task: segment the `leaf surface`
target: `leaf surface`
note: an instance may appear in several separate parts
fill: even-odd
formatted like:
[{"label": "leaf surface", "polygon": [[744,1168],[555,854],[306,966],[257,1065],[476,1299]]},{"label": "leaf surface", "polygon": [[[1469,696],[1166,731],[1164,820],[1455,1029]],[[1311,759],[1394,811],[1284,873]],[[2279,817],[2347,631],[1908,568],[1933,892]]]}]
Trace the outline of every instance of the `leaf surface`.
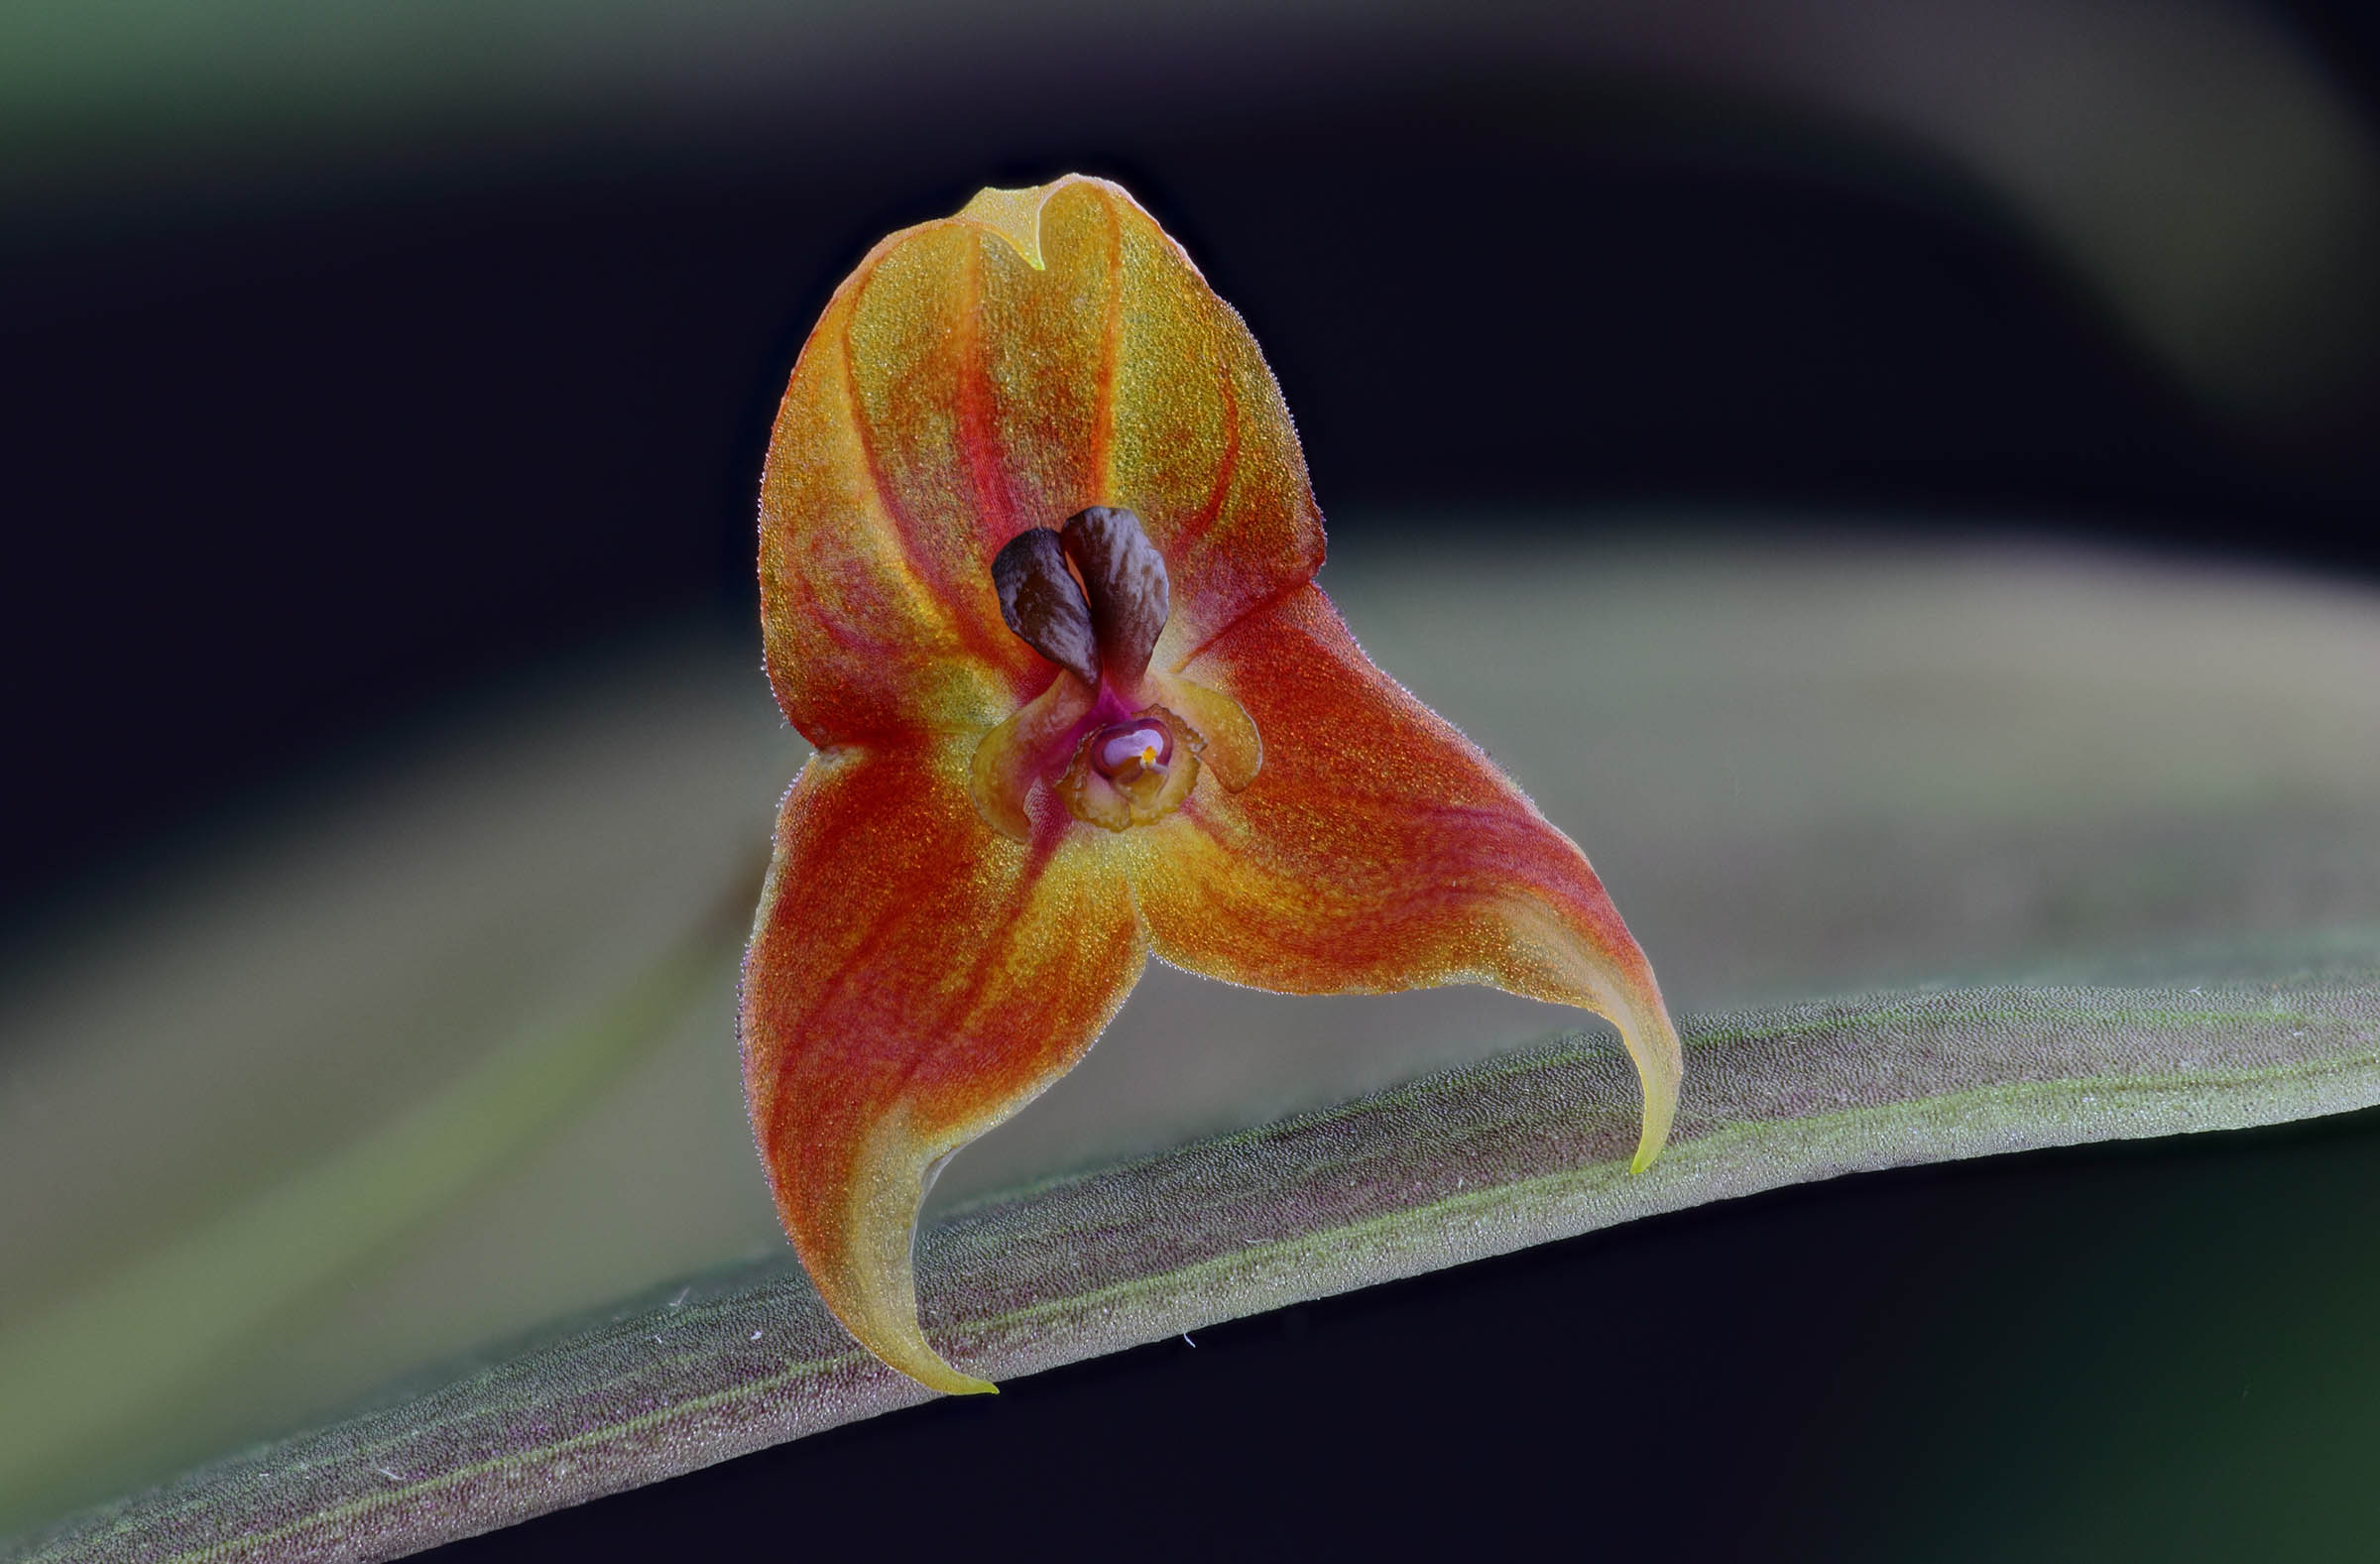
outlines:
[{"label": "leaf surface", "polygon": [[[2232,957],[2265,977],[2157,987],[2002,986],[1900,992],[1688,1020],[1688,1085],[1670,1153],[1646,1175],[1626,1174],[1637,1110],[1626,1056],[1601,1037],[1574,1036],[1286,1121],[963,1207],[928,1233],[921,1250],[929,1321],[969,1371],[1006,1380],[1255,1312],[1736,1195],[1844,1173],[2102,1140],[2242,1128],[2363,1108],[2380,1101],[2380,969],[2371,930]],[[19,1541],[8,1559],[361,1560],[395,1556],[928,1398],[925,1390],[851,1345],[789,1263],[715,1272],[344,1422],[235,1457]]]}]

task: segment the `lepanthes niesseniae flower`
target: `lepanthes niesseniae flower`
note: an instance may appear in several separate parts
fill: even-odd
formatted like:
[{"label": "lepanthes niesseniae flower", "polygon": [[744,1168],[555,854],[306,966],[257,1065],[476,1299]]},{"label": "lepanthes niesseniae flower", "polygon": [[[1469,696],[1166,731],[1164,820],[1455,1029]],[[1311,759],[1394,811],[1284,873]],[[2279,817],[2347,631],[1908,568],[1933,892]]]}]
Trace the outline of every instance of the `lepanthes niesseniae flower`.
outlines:
[{"label": "lepanthes niesseniae flower", "polygon": [[762,491],[761,577],[767,666],[783,713],[817,751],[788,791],[745,971],[741,1023],[750,1113],[785,1230],[827,1304],[862,1344],[926,1384],[954,1392],[990,1388],[942,1360],[919,1327],[910,1250],[921,1197],[943,1159],[1022,1106],[1085,1055],[1152,955],[1194,972],[1289,994],[1382,992],[1469,981],[1603,1014],[1618,1026],[1643,1084],[1639,1168],[1664,1144],[1681,1077],[1679,1047],[1649,967],[1585,857],[1481,751],[1368,661],[1314,581],[1323,531],[1288,412],[1251,336],[1172,240],[1116,184],[1071,177],[1030,190],[984,190],[958,214],[887,237],[837,291],[801,352],[774,430]]}]

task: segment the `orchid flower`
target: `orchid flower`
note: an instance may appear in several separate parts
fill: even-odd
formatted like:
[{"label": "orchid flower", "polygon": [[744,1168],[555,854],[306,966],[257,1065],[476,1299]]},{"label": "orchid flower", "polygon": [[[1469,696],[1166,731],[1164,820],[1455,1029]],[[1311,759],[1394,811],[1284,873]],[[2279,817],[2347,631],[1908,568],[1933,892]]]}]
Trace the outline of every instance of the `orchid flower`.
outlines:
[{"label": "orchid flower", "polygon": [[752,1120],[784,1229],[825,1302],[862,1345],[926,1385],[955,1393],[993,1389],[939,1357],[920,1326],[910,1252],[921,1199],[941,1164],[1081,1060],[1153,955],[1189,971],[1284,994],[1375,993],[1470,981],[1603,1014],[1619,1027],[1643,1089],[1638,1170],[1664,1145],[1682,1073],[1678,1043],[1649,967],[1585,857],[1480,750],[1367,660],[1318,586],[1324,532],[1287,409],[1251,335],[1175,243],[1115,183],[1073,176],[1033,189],[981,191],[958,215],[890,235],[843,282],[802,349],[774,429],[763,485],[760,568],[767,667],[783,714],[816,749],[785,797],[744,975],[740,1032]]}]

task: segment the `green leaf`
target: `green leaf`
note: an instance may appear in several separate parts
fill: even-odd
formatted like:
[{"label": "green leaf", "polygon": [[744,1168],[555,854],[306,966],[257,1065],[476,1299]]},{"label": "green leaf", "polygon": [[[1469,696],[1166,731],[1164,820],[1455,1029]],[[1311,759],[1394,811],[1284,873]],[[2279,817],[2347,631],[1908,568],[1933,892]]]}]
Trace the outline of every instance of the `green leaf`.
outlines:
[{"label": "green leaf", "polygon": [[[2380,1102],[2380,972],[2354,937],[2261,955],[2269,980],[2153,988],[2007,986],[1896,993],[1690,1020],[1688,1088],[1673,1148],[1649,1174],[1625,1172],[1637,1115],[1630,1069],[1613,1044],[1579,1036],[1173,1152],[985,1201],[952,1213],[923,1240],[927,1328],[966,1370],[1002,1381],[1267,1309],[1731,1196],[1850,1172],[2111,1139],[2239,1128],[2358,1109]],[[859,1352],[826,1316],[799,1272],[774,1263],[695,1278],[546,1345],[320,1431],[259,1448],[28,1539],[12,1559],[361,1559],[415,1550],[927,1398],[925,1390]]]}]

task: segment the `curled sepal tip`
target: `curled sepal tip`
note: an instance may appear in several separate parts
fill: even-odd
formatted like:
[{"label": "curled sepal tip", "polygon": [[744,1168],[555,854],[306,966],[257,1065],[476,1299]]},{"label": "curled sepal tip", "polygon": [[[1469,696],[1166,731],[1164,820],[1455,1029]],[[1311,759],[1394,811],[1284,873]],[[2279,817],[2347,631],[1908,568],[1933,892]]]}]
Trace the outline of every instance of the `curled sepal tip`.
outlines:
[{"label": "curled sepal tip", "polygon": [[919,1321],[913,1260],[916,1215],[938,1165],[956,1145],[937,1147],[910,1135],[905,1113],[895,1110],[861,1143],[853,1165],[844,1178],[848,1194],[838,1224],[831,1213],[816,1226],[820,1263],[811,1266],[812,1281],[847,1328],[880,1359],[930,1387],[952,1394],[995,1393],[997,1385],[953,1368],[929,1343]]},{"label": "curled sepal tip", "polygon": [[1639,1000],[1601,1012],[1618,1027],[1639,1076],[1643,1107],[1639,1142],[1631,1159],[1631,1173],[1644,1173],[1665,1149],[1673,1127],[1683,1078],[1682,1050],[1676,1030],[1656,991]]},{"label": "curled sepal tip", "polygon": [[1391,992],[1451,983],[1478,983],[1602,1015],[1618,1026],[1641,1081],[1644,1115],[1631,1164],[1640,1171],[1660,1153],[1674,1117],[1682,1068],[1678,1042],[1650,967],[1581,849],[1547,820],[1481,750],[1368,662],[1321,591],[1309,585],[1245,618],[1185,667],[1185,681],[1232,692],[1251,731],[1262,734],[1262,772],[1245,791],[1199,789],[1174,816],[1150,826],[1134,888],[1158,956],[1190,970],[1278,993]]},{"label": "curled sepal tip", "polygon": [[970,796],[965,750],[924,743],[821,753],[803,770],[780,809],[774,862],[746,962],[740,1021],[747,1102],[782,1225],[827,1305],[861,1343],[893,1366],[942,1390],[989,1388],[948,1366],[927,1342],[918,1320],[910,1248],[923,1192],[942,1159],[1018,1109],[1079,1060],[1136,980],[1147,947],[1127,885],[1078,840],[1023,846],[987,831]]},{"label": "curled sepal tip", "polygon": [[[1616,948],[1608,928],[1618,922],[1583,916],[1576,885],[1544,894],[1512,898],[1491,914],[1510,931],[1510,951],[1492,982],[1530,997],[1590,1010],[1613,1023],[1638,1075],[1641,1097],[1640,1132],[1630,1162],[1631,1173],[1643,1173],[1663,1151],[1673,1126],[1683,1073],[1680,1042],[1646,962],[1630,940]],[[1602,900],[1598,884],[1594,900]]]}]

